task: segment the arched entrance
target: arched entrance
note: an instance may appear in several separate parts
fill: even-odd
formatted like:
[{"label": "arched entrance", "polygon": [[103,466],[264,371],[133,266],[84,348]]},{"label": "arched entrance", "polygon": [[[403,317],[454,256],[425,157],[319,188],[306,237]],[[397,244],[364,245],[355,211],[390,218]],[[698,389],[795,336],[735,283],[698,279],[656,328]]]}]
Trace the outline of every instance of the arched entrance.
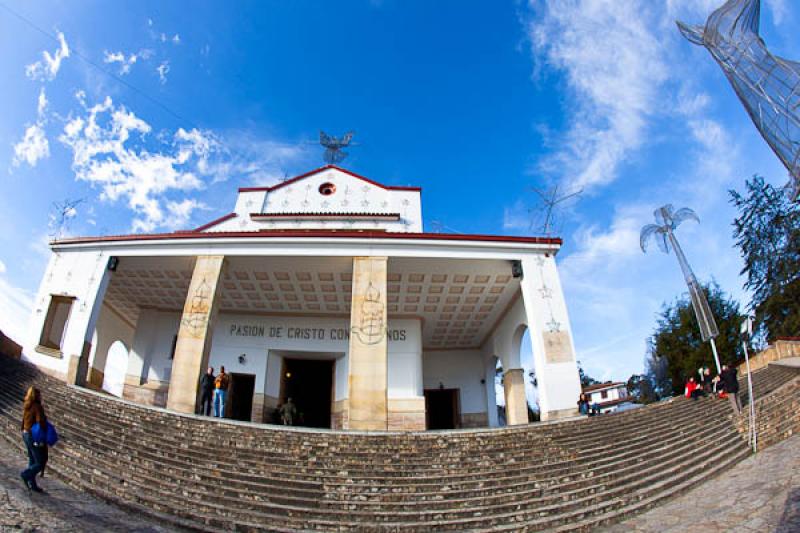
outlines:
[{"label": "arched entrance", "polygon": [[122,341],[117,340],[110,346],[107,354],[103,380],[102,389],[115,396],[122,397],[124,382],[128,359],[129,349]]}]

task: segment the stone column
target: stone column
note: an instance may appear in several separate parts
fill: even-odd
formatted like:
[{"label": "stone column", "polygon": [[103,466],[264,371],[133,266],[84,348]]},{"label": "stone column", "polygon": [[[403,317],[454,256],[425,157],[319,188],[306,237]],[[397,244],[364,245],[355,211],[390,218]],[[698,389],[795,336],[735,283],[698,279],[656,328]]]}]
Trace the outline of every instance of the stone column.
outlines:
[{"label": "stone column", "polygon": [[386,291],[387,287],[387,257],[354,257],[353,268],[351,318],[351,333],[349,343],[348,401],[347,405],[348,413],[346,427],[350,429],[367,430],[386,430],[388,421],[387,404],[388,379]]},{"label": "stone column", "polygon": [[167,408],[184,413],[195,413],[200,375],[208,362],[214,320],[217,307],[217,287],[224,261],[224,256],[198,256],[196,262],[178,332],[178,337],[172,367],[167,404]]},{"label": "stone column", "polygon": [[527,424],[528,420],[527,403],[525,389],[524,369],[510,369],[505,372],[503,380],[506,405],[506,417],[507,425],[512,425]]}]

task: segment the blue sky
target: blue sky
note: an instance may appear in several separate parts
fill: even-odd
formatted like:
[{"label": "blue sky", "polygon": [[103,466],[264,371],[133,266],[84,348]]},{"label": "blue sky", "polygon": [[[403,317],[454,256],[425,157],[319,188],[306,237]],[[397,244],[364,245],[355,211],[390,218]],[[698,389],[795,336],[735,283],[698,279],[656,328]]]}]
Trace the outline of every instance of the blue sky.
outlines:
[{"label": "blue sky", "polygon": [[[580,361],[592,376],[618,380],[641,370],[646,343],[661,304],[685,290],[675,259],[655,251],[644,256],[638,248],[639,228],[652,220],[652,210],[665,203],[693,207],[703,222],[680,227],[679,237],[700,280],[712,277],[743,302],[741,260],[732,242],[727,190],[756,172],[781,185],[787,173],[761,140],[709,53],[680,38],[673,19],[700,23],[722,0],[534,0],[526,2],[404,2],[388,0],[341,2],[176,2],[7,2],[8,7],[44,31],[47,36],[0,6],[0,174],[3,186],[0,219],[0,329],[18,336],[45,267],[53,203],[82,198],[65,232],[73,235],[191,228],[230,211],[237,186],[265,184],[321,166],[320,149],[312,143],[321,129],[338,135],[353,128],[359,143],[343,166],[387,184],[422,186],[426,227],[470,233],[537,234],[541,204],[531,187],[583,188],[583,195],[562,210],[555,226],[564,240],[559,263]],[[761,34],[775,54],[800,59],[796,37],[800,8],[785,0],[764,0]]]}]

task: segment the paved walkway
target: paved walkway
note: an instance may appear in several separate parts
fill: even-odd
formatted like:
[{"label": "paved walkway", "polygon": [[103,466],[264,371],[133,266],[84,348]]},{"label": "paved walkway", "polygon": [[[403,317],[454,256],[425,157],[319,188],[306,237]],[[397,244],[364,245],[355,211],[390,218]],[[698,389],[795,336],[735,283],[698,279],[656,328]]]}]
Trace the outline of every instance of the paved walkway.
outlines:
[{"label": "paved walkway", "polygon": [[[115,532],[160,533],[173,532],[177,530],[158,525],[155,521],[128,513],[69,487],[46,473],[39,483],[47,492],[43,494],[29,492],[24,486],[19,476],[20,471],[27,463],[27,459],[22,452],[12,448],[5,440],[0,440],[0,531],[51,532]],[[58,453],[56,447],[52,453]]]},{"label": "paved walkway", "polygon": [[705,533],[727,532],[790,533],[800,532],[800,435],[796,435],[740,463],[729,473],[716,478],[678,498],[643,514],[603,530],[607,533],[649,532],[670,533],[685,533],[689,531],[701,531]]}]

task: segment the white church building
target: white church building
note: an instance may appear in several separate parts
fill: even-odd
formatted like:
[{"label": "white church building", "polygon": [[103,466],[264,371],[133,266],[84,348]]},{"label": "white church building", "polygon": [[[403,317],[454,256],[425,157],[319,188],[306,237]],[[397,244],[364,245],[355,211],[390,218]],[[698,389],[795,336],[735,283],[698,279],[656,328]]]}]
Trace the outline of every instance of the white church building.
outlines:
[{"label": "white church building", "polygon": [[271,187],[241,187],[232,213],[194,229],[169,233],[70,238],[51,242],[52,254],[34,304],[22,357],[69,383],[96,388],[133,401],[189,413],[196,412],[200,376],[208,366],[224,366],[231,377],[227,413],[231,418],[272,423],[278,406],[291,396],[303,425],[354,430],[414,430],[497,426],[498,418],[495,379],[498,362],[502,365],[507,424],[528,423],[525,376],[520,359],[520,343],[527,328],[531,339],[541,415],[544,420],[574,415],[581,390],[570,324],[555,261],[562,240],[549,238],[429,233],[423,230],[420,188],[385,185],[330,164]]}]

